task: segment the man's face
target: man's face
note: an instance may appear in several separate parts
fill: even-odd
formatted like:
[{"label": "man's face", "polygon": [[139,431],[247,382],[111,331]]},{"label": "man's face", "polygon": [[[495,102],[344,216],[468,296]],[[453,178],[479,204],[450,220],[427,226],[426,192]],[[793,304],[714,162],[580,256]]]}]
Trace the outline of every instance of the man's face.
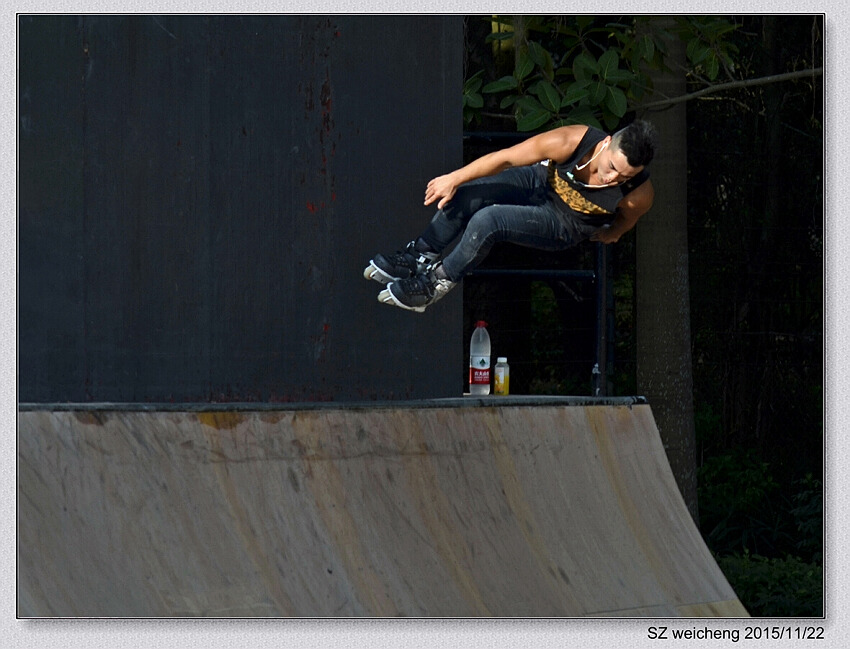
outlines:
[{"label": "man's face", "polygon": [[623,182],[635,176],[643,170],[643,166],[633,167],[629,164],[625,155],[620,149],[611,144],[609,135],[607,145],[598,157],[597,174],[601,184],[607,185],[618,184]]}]

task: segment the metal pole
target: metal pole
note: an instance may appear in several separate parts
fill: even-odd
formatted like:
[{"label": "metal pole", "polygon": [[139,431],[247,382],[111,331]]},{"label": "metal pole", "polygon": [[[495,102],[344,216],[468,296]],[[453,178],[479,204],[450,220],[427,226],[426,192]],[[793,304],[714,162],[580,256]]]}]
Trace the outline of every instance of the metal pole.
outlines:
[{"label": "metal pole", "polygon": [[597,339],[596,346],[596,361],[600,374],[600,391],[599,396],[607,396],[607,355],[608,339],[607,306],[608,284],[607,261],[607,245],[597,242],[596,247],[596,332]]}]

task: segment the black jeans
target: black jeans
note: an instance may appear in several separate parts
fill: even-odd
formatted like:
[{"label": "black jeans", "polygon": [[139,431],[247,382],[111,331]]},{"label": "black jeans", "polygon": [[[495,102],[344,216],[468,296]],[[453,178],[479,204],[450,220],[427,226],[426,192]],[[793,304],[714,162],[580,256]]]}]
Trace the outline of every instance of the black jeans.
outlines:
[{"label": "black jeans", "polygon": [[437,212],[421,237],[434,250],[441,253],[462,233],[461,242],[443,259],[443,267],[450,280],[457,281],[481,263],[496,242],[505,241],[529,247],[553,251],[565,249],[575,244],[559,216],[562,211],[558,197],[550,192],[547,180],[547,169],[543,164],[509,169],[497,175],[474,180],[461,186],[448,204]]}]

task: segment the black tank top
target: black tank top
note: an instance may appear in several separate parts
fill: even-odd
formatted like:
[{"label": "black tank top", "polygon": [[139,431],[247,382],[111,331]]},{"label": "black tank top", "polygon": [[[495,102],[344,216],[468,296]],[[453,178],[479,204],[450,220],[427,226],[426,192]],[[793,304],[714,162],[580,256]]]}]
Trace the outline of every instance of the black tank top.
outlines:
[{"label": "black tank top", "polygon": [[596,229],[613,221],[617,206],[622,198],[649,179],[649,172],[647,166],[634,177],[619,185],[601,188],[588,188],[566,176],[568,171],[573,171],[577,163],[602,140],[608,135],[595,127],[589,127],[572,156],[563,163],[559,164],[549,159],[548,166],[548,183],[551,190],[558,197],[565,208],[565,215],[582,235],[586,235]]}]

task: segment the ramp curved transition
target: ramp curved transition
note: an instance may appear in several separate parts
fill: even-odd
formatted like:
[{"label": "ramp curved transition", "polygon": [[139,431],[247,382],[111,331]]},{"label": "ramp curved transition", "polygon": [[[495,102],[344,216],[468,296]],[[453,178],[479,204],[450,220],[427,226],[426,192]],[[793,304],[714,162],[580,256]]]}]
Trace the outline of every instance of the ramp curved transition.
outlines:
[{"label": "ramp curved transition", "polygon": [[342,407],[245,411],[20,410],[18,416],[18,612],[21,617],[297,616],[534,617],[740,617],[748,615],[707,550],[676,488],[649,405],[518,405],[415,407]]}]

